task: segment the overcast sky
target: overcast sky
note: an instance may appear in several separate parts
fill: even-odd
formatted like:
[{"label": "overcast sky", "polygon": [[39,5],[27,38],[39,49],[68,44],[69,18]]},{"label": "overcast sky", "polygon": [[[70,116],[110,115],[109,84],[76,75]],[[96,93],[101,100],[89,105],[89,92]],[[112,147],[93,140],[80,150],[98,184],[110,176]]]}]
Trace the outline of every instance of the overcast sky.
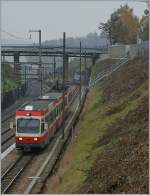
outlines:
[{"label": "overcast sky", "polygon": [[[3,32],[6,31],[20,37],[27,38],[29,28],[30,29],[42,29],[42,40],[58,39],[58,38],[62,37],[62,34],[65,30],[67,37],[72,36],[76,37],[79,36],[84,36],[90,32],[98,32],[99,34],[98,26],[100,22],[106,22],[110,16],[110,14],[122,5],[123,5],[127,2],[129,6],[134,9],[134,14],[140,17],[142,16],[143,12],[147,7],[147,5],[145,2],[141,2],[131,1],[133,2],[125,1],[92,1],[94,0],[88,1],[43,1],[44,0],[38,1],[15,1],[11,0],[9,1],[3,0],[1,4],[2,18],[2,38],[8,39],[9,38],[14,39],[7,34]],[[33,40],[37,42],[38,40],[38,36],[33,34]]]}]

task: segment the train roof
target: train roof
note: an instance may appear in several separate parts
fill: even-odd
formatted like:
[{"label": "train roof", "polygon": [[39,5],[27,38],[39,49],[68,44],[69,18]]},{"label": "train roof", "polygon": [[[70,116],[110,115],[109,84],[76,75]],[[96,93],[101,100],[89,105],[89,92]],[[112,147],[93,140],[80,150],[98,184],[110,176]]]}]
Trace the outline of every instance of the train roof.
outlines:
[{"label": "train roof", "polygon": [[39,99],[46,100],[56,100],[62,97],[63,93],[61,92],[51,92],[49,93],[48,93],[39,98]]},{"label": "train roof", "polygon": [[[46,109],[53,109],[54,105],[53,104],[54,100],[58,100],[63,96],[63,92],[52,92],[48,93],[38,98],[33,100],[30,102],[28,102],[22,105],[18,110],[29,111],[40,111]],[[74,88],[74,86],[72,86],[68,88],[69,91],[73,89],[71,88]]]},{"label": "train roof", "polygon": [[19,110],[30,111],[39,111],[50,108],[53,108],[52,100],[51,102],[48,100],[34,100],[32,101],[27,103],[23,105],[19,108]]}]

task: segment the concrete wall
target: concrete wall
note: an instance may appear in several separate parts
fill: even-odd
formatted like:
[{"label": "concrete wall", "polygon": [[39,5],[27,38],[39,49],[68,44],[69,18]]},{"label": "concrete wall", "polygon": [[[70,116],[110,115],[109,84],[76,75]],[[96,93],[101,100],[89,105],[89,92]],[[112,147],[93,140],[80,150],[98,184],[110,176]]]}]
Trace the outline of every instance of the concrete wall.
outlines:
[{"label": "concrete wall", "polygon": [[125,56],[126,52],[126,46],[124,45],[112,45],[114,46],[110,46],[108,50],[109,56],[111,58],[121,58]]},{"label": "concrete wall", "polygon": [[114,45],[109,47],[108,52],[110,58],[122,58],[127,56],[131,59],[132,59],[139,56],[144,56],[149,55],[149,42],[145,42],[141,44],[125,45]]}]

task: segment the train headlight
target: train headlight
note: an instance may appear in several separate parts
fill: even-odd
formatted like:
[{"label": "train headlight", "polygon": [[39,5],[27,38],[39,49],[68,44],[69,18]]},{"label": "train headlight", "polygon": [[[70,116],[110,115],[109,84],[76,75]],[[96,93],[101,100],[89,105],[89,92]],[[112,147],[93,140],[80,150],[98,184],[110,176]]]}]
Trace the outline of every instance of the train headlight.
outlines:
[{"label": "train headlight", "polygon": [[35,137],[34,140],[35,141],[37,141],[39,139]]},{"label": "train headlight", "polygon": [[21,137],[17,138],[21,141],[24,139]]}]

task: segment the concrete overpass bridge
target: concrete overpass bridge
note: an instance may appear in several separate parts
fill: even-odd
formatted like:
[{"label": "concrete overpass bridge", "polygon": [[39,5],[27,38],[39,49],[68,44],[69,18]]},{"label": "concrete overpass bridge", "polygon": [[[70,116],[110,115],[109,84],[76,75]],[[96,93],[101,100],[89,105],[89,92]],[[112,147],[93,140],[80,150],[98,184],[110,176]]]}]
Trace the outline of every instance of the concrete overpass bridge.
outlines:
[{"label": "concrete overpass bridge", "polygon": [[[4,45],[6,46],[2,46],[1,50],[2,56],[16,56],[14,55],[23,56],[38,56],[39,54],[39,48],[40,47],[31,45],[29,46],[18,46]],[[48,46],[41,46],[41,54],[43,57],[46,56],[51,56],[62,57],[63,55],[63,46],[56,46],[52,47]],[[86,57],[92,58],[95,55],[100,55],[106,53],[107,53],[108,49],[107,47],[91,48],[85,48],[83,47],[81,51],[81,56],[84,56],[86,51]],[[66,47],[66,52],[65,52],[68,57],[79,57],[80,55],[80,48],[76,47]]]},{"label": "concrete overpass bridge", "polygon": [[[102,54],[106,54],[108,53],[108,49],[107,47],[91,48],[87,48],[83,47],[81,50],[81,54],[80,52],[80,48],[78,47],[66,47],[65,51],[65,55],[63,52],[63,46],[47,46],[41,45],[40,49],[38,45],[2,45],[1,50],[1,54],[2,58],[13,56],[14,70],[18,70],[19,65],[25,63],[32,63],[30,59],[30,62],[21,62],[21,58],[19,57],[25,56],[23,57],[35,56],[39,57],[39,53],[40,51],[41,58],[44,59],[44,57],[64,57],[65,59],[65,64],[66,76],[68,72],[68,68],[69,58],[72,57],[77,57],[77,58],[81,56],[81,57],[85,57],[85,53],[86,54],[86,58],[88,58],[92,59],[92,63],[95,64],[96,59]],[[41,64],[44,66],[44,63]]]}]

